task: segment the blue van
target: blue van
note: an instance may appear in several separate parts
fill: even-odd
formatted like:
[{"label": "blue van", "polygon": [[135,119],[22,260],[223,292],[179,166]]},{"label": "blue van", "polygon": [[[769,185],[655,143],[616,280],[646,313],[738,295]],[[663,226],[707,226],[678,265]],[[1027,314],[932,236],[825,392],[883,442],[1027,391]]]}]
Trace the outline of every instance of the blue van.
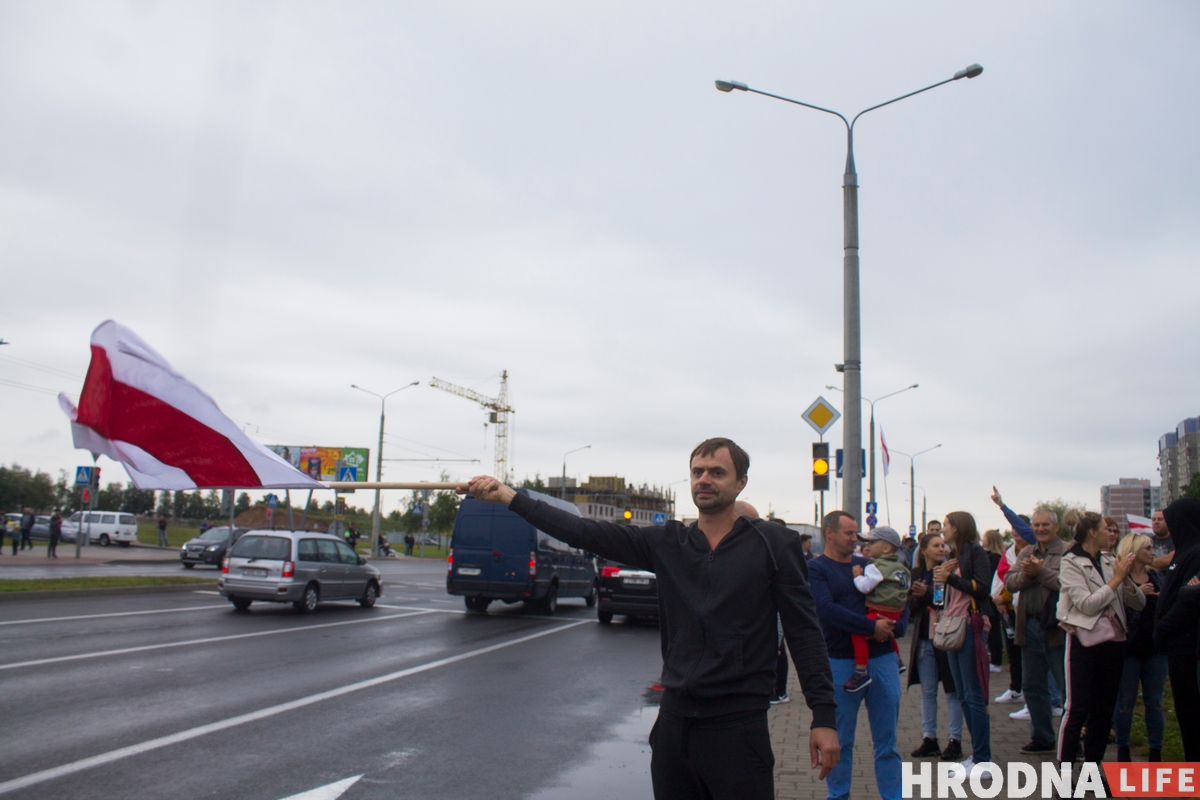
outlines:
[{"label": "blue van", "polygon": [[[501,504],[479,501],[468,495],[462,501],[454,523],[447,569],[447,589],[449,594],[463,596],[469,611],[485,611],[493,600],[539,605],[545,613],[555,614],[559,597],[584,597],[589,608],[595,606],[597,595],[595,561],[592,555],[562,542],[539,530]],[[578,516],[580,512],[573,504],[527,489],[515,490]]]}]

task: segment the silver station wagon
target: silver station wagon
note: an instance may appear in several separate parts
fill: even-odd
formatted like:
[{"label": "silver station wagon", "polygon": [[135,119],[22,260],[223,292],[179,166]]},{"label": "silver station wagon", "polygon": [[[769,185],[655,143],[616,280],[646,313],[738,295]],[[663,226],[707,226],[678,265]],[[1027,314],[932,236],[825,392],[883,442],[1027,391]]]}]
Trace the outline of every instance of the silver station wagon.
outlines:
[{"label": "silver station wagon", "polygon": [[289,602],[301,613],[311,613],[320,602],[330,600],[355,600],[364,608],[371,608],[381,594],[380,572],[338,537],[309,532],[255,530],[244,533],[223,560],[218,586],[221,595],[229,599],[238,610],[247,610],[254,601]]}]

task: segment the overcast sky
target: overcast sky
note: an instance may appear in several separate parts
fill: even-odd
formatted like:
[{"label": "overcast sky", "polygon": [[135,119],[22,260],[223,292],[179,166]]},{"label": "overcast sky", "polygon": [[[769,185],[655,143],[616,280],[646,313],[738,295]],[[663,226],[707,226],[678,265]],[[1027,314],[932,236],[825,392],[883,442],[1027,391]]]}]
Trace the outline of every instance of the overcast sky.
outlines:
[{"label": "overcast sky", "polygon": [[[943,444],[916,462],[932,515],[966,508],[986,527],[1003,523],[987,497],[994,482],[1017,510],[1056,496],[1098,509],[1100,485],[1126,476],[1157,479],[1157,436],[1200,411],[1194,358],[1200,291],[1197,168],[1200,7],[1192,3],[726,3],[157,3],[0,3],[0,257],[3,267],[0,364],[0,461],[55,471],[85,462],[52,395],[10,384],[79,392],[92,328],[111,317],[134,329],[265,443],[376,446],[379,404],[350,383],[382,392],[422,380],[388,402],[389,457],[481,458],[481,463],[386,463],[384,477],[398,481],[491,472],[492,439],[479,406],[424,385],[434,375],[495,395],[502,368],[510,373],[514,475],[560,474],[565,450],[571,476],[618,474],[637,484],[683,481],[689,449],[709,435],[733,436],[753,457],[746,499],[796,522],[813,520],[809,444],[817,438],[799,415],[819,393],[838,404],[842,350],[841,182],[846,138],[836,118],[760,96],[715,91],[717,77],[850,113],[942,79],[975,61],[987,71],[864,116],[855,134],[860,188],[864,394],[873,398],[917,381],[921,388],[880,403],[876,414],[891,447],[908,453]],[[908,525],[907,460],[896,455],[887,485],[893,525]]]}]

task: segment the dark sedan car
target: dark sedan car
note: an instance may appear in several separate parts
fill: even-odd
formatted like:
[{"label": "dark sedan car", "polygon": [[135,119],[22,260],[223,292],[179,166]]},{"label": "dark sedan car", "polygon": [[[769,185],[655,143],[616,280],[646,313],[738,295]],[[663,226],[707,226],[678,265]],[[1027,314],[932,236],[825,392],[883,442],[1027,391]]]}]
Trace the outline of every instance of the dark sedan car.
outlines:
[{"label": "dark sedan car", "polygon": [[249,529],[239,528],[233,529],[232,542],[230,536],[230,528],[225,526],[211,528],[200,536],[185,543],[182,547],[180,553],[181,562],[185,568],[192,569],[197,564],[205,564],[220,567],[222,560],[232,543],[237,541]]},{"label": "dark sedan car", "polygon": [[602,624],[609,624],[615,614],[622,614],[629,618],[642,617],[657,617],[659,613],[656,577],[654,573],[598,558],[599,573],[598,586],[598,621]]}]

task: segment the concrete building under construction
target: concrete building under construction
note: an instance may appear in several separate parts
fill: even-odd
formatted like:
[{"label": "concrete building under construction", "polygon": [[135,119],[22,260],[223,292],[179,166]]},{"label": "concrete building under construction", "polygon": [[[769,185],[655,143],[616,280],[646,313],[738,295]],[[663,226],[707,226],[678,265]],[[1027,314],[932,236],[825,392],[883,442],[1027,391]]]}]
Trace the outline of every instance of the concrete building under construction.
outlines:
[{"label": "concrete building under construction", "polygon": [[[589,476],[587,481],[578,486],[575,478],[567,478],[565,488],[561,477],[549,477],[545,493],[574,503],[584,518],[634,525],[656,525],[656,514],[663,514],[667,520],[675,518],[675,496],[670,489],[644,484],[639,487],[626,484],[625,478],[614,476]],[[628,509],[631,518],[625,519],[625,513]]]}]

